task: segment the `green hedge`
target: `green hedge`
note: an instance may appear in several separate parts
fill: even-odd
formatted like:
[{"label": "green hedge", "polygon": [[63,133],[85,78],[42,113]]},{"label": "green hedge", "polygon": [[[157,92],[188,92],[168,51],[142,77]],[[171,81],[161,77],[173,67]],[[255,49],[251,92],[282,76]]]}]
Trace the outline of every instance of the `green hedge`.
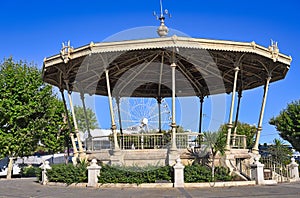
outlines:
[{"label": "green hedge", "polygon": [[[173,167],[169,166],[159,167],[152,166],[144,167],[128,167],[116,166],[102,165],[102,166],[98,180],[99,183],[134,183],[139,184],[144,183],[167,182],[174,182],[174,176]],[[53,165],[51,169],[47,171],[47,175],[50,182],[60,182],[70,184],[74,183],[87,182],[87,164],[81,163],[74,167],[73,164],[64,165],[66,164]],[[213,181],[211,174],[211,169],[208,167],[200,165],[192,165],[184,167],[185,183],[205,182]],[[229,181],[233,179],[229,174],[228,169],[221,167],[216,167],[215,172],[215,181]]]},{"label": "green hedge", "polygon": [[39,167],[33,166],[25,166],[21,168],[21,177],[36,177],[40,178],[41,174],[41,169]]},{"label": "green hedge", "polygon": [[172,182],[173,178],[173,168],[169,166],[159,167],[147,167],[143,168],[139,167],[127,167],[115,166],[103,165],[101,171],[100,175],[98,178],[99,183],[134,183],[138,184],[145,183],[154,183],[158,181],[163,181]]},{"label": "green hedge", "polygon": [[193,164],[195,165],[186,166],[184,169],[184,179],[186,183],[208,182],[210,182],[214,180],[217,181],[231,181],[232,179],[233,178],[229,175],[229,171],[227,168],[221,167],[216,167],[215,170],[215,178],[213,179],[212,177],[211,168],[206,166],[204,166],[197,164]]},{"label": "green hedge", "polygon": [[72,164],[63,164],[51,165],[52,169],[48,170],[47,171],[48,180],[51,182],[60,182],[68,184],[76,183],[87,182],[87,164],[85,163],[79,163],[75,166]]}]

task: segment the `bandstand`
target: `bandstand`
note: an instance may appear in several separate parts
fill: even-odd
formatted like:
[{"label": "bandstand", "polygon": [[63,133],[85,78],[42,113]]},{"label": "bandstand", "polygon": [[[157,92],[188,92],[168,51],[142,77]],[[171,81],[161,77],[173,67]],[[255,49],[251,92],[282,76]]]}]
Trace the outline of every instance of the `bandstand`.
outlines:
[{"label": "bandstand", "polygon": [[[273,41],[269,47],[264,47],[254,42],[240,42],[183,37],[174,35],[167,36],[168,30],[164,23],[164,14],[159,15],[160,25],[157,31],[160,37],[156,38],[93,43],[77,48],[73,48],[69,45],[64,45],[59,54],[44,59],[43,70],[43,81],[59,88],[65,103],[64,92],[67,92],[79,149],[77,152],[73,133],[71,137],[74,149],[74,155],[84,159],[86,154],[95,156],[100,160],[113,164],[145,164],[149,163],[174,164],[176,159],[187,149],[178,143],[184,134],[176,134],[176,97],[194,96],[199,98],[199,132],[196,136],[201,133],[202,117],[202,108],[205,96],[219,94],[232,94],[230,107],[223,107],[229,109],[228,128],[226,147],[225,163],[232,171],[239,162],[245,159],[249,160],[258,154],[258,148],[269,85],[273,82],[284,79],[290,67],[291,57],[280,53],[277,44]],[[149,146],[140,147],[133,149],[129,146],[122,143],[126,135],[119,133],[123,129],[117,129],[113,109],[112,98],[119,99],[123,97],[133,97],[156,98],[159,108],[162,98],[172,98],[171,116],[171,125],[172,131],[169,143],[162,144],[163,137],[152,137],[151,141],[156,142]],[[74,91],[80,93],[84,108],[85,108],[84,94],[107,96],[109,103],[112,135],[108,137],[108,141],[113,142],[112,147],[95,151],[90,146],[85,152],[81,143],[71,95]],[[250,153],[240,136],[236,134],[233,111],[235,107],[239,109],[242,92],[264,85],[264,89],[254,145]],[[149,134],[136,135],[137,139],[141,138],[146,139]],[[235,116],[235,123],[238,119],[238,109]],[[238,101],[234,101],[238,93]]]}]

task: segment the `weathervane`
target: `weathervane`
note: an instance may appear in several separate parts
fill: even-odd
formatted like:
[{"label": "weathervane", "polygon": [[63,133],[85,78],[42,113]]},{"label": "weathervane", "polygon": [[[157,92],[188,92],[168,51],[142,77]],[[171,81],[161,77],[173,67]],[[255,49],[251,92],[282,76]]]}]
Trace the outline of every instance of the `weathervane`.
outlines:
[{"label": "weathervane", "polygon": [[167,9],[163,10],[162,1],[163,0],[160,0],[160,15],[157,15],[155,11],[153,14],[155,17],[156,15],[157,20],[160,20],[160,26],[158,27],[157,32],[160,37],[163,37],[167,35],[169,30],[167,26],[166,27],[164,22],[165,20],[165,15],[169,16],[170,18],[171,16],[171,15],[168,11]]}]

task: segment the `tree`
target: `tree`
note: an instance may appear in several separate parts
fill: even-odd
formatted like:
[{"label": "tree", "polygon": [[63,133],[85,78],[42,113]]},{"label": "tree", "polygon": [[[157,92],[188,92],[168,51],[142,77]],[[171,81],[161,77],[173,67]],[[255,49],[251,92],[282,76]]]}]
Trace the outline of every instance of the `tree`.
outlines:
[{"label": "tree", "polygon": [[225,150],[226,142],[226,138],[225,134],[221,131],[220,130],[216,132],[204,132],[204,142],[203,142],[206,146],[206,150],[207,150],[211,153],[212,159],[212,177],[214,180],[215,166],[215,158],[219,151],[222,154],[224,154]]},{"label": "tree", "polygon": [[[237,135],[244,135],[246,136],[246,140],[247,148],[252,148],[252,147],[254,143],[254,137],[256,133],[256,127],[254,125],[246,124],[248,123],[243,123],[238,121],[237,123],[237,127],[236,131]],[[225,125],[221,125],[220,130],[225,134],[227,134],[227,125],[223,124]],[[232,133],[233,135],[234,128],[232,128]]]},{"label": "tree", "polygon": [[[0,64],[0,150],[0,158],[6,156],[10,157],[9,168],[12,168],[13,158],[19,156],[32,155],[41,144],[45,150],[52,152],[62,151],[64,147],[65,134],[61,134],[60,132],[65,126],[62,115],[64,111],[63,103],[52,93],[52,86],[44,84],[41,78],[41,72],[34,66],[21,61],[15,63],[11,57]],[[10,178],[11,169],[8,173],[7,177]]]},{"label": "tree", "polygon": [[[78,130],[82,132],[84,132],[88,130],[88,129],[85,116],[84,109],[83,107],[75,105],[74,108],[75,113],[78,126]],[[96,114],[94,112],[91,108],[86,108],[87,120],[88,120],[89,128],[90,129],[94,129],[98,128],[98,123],[96,118]]]},{"label": "tree", "polygon": [[283,109],[277,117],[274,117],[270,119],[269,124],[274,125],[279,133],[280,137],[287,141],[292,145],[295,150],[300,151],[300,100],[292,102],[286,106],[288,107],[284,109]]},{"label": "tree", "polygon": [[281,163],[288,164],[290,161],[290,156],[292,153],[288,146],[283,143],[284,142],[280,140],[275,138],[273,142],[273,145],[270,145],[267,150],[267,152],[271,155],[272,159],[279,163]]}]

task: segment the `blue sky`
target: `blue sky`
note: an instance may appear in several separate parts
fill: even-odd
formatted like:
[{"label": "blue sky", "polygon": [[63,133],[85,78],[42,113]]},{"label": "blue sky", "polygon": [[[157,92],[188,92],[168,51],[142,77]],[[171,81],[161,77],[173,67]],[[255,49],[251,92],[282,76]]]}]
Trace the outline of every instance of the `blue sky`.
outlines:
[{"label": "blue sky", "polygon": [[[70,40],[72,46],[77,47],[88,44],[92,41],[99,42],[114,34],[127,29],[145,26],[157,26],[158,22],[152,14],[153,11],[159,12],[159,0],[128,0],[124,1],[118,0],[114,1],[102,0],[72,0],[38,0],[21,1],[12,0],[1,2],[0,21],[0,60],[11,56],[16,60],[24,60],[36,63],[40,69],[44,58],[58,53],[61,48],[61,43]],[[267,124],[270,118],[277,115],[287,104],[294,100],[298,100],[300,95],[299,87],[300,83],[299,55],[300,49],[300,22],[300,4],[297,0],[279,1],[269,0],[259,1],[255,0],[251,1],[217,0],[213,1],[191,0],[164,0],[164,5],[172,14],[172,18],[165,21],[168,27],[181,31],[190,36],[198,38],[206,38],[249,42],[253,41],[266,47],[270,46],[270,39],[277,41],[281,53],[291,55],[293,59],[290,70],[284,80],[271,84],[265,112],[261,142],[270,142],[278,136],[274,127]],[[257,124],[263,91],[262,87],[244,93],[241,104],[240,120],[252,124]],[[209,129],[209,122],[215,119],[211,117],[209,102],[207,102],[204,111],[204,131]],[[187,128],[195,128],[195,126],[190,127],[184,120],[197,120],[198,114],[183,119],[183,124]],[[109,128],[109,120],[103,119],[100,124],[102,128]],[[102,113],[107,117],[107,107],[104,103]],[[224,120],[214,120],[220,123],[228,122],[227,115]],[[228,104],[225,111],[228,115],[229,106]],[[227,102],[231,98],[226,96]]]}]

